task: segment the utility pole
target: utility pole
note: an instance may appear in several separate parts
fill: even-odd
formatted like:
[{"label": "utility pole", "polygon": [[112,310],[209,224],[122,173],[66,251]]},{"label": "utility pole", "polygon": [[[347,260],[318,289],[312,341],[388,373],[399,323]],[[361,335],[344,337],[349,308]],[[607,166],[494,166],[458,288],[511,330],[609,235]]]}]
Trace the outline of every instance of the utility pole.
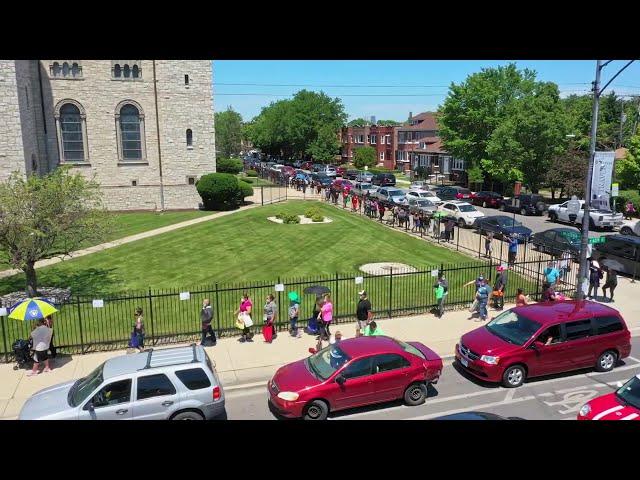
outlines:
[{"label": "utility pole", "polygon": [[621,98],[621,107],[620,128],[619,135],[618,148],[624,147],[623,146],[623,129],[626,118],[624,111],[624,100],[625,99]]}]

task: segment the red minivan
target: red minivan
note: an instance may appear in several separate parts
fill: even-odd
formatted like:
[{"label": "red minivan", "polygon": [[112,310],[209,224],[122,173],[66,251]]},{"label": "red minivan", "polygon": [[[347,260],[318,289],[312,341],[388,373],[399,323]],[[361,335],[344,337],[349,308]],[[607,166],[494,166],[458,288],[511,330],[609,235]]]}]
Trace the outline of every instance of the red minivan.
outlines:
[{"label": "red minivan", "polygon": [[329,412],[400,399],[409,405],[417,405],[425,402],[428,383],[437,383],[443,367],[441,357],[420,342],[405,342],[386,336],[366,336],[341,341],[330,345],[309,357],[281,367],[267,384],[270,410],[278,416],[316,420],[326,419]]},{"label": "red minivan", "polygon": [[629,356],[631,350],[630,333],[620,313],[615,309],[595,302],[570,300],[572,301],[544,302],[511,309],[497,316],[487,324],[462,336],[455,349],[456,360],[468,372],[480,379],[490,382],[502,383],[506,387],[511,388],[521,386],[526,378],[559,373],[584,368],[595,367],[597,371],[611,371],[619,360]]}]

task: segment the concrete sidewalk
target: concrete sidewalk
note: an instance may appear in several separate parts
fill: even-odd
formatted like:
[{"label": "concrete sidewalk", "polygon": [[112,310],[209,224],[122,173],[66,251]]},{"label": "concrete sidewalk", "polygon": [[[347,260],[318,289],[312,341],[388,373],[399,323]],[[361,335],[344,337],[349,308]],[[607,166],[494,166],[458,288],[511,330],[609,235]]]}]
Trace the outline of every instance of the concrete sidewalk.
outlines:
[{"label": "concrete sidewalk", "polygon": [[[211,358],[215,361],[217,370],[225,389],[243,388],[262,384],[282,365],[308,356],[308,347],[316,346],[315,336],[304,334],[302,338],[291,338],[286,331],[280,333],[272,344],[265,343],[261,335],[255,335],[253,343],[239,343],[236,338],[220,338],[216,347],[206,347]],[[24,402],[36,391],[54,384],[82,377],[109,358],[127,353],[122,350],[83,355],[65,356],[58,357],[53,372],[27,378],[25,370],[13,371],[13,364],[0,364],[0,419],[16,418]],[[468,310],[447,312],[439,319],[430,314],[388,319],[376,319],[385,334],[404,340],[423,342],[444,358],[453,356],[455,345],[461,335],[483,324],[469,319]],[[616,296],[616,303],[610,304],[622,313],[633,335],[640,335],[640,303],[633,298],[639,293],[638,285],[625,278],[620,278]],[[331,326],[332,333],[339,329],[346,339],[355,336],[355,322]],[[496,315],[494,311],[490,309],[490,315]]]}]

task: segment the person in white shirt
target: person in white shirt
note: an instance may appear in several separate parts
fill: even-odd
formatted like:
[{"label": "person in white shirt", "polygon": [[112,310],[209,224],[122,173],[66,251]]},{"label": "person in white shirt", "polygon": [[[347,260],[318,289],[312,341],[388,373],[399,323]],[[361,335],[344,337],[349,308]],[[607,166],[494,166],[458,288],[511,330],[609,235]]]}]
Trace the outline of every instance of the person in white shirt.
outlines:
[{"label": "person in white shirt", "polygon": [[35,351],[33,369],[26,375],[31,376],[36,375],[40,373],[39,368],[41,363],[45,364],[44,372],[50,372],[51,370],[49,365],[48,354],[52,333],[52,329],[46,326],[44,319],[39,319],[37,325],[38,325],[31,333],[31,337],[33,341],[33,348]]}]

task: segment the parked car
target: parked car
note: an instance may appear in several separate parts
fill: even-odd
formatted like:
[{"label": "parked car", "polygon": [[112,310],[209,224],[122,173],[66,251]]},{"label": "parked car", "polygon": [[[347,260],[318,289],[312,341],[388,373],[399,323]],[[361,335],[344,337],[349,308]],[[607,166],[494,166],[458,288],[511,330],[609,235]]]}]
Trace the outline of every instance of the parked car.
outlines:
[{"label": "parked car", "polygon": [[472,411],[470,412],[462,412],[439,417],[434,418],[431,420],[493,420],[524,420],[523,418],[517,417],[503,417],[499,415],[487,412],[478,412]]},{"label": "parked car", "polygon": [[540,251],[544,253],[548,253],[559,256],[563,252],[567,250],[573,254],[576,259],[579,256],[581,247],[581,233],[575,229],[567,228],[553,228],[542,232],[537,232],[531,236],[531,243]]},{"label": "parked car", "polygon": [[423,198],[407,197],[407,202],[410,208],[410,212],[413,213],[422,211],[424,213],[430,214],[437,210],[437,204],[430,199]]},{"label": "parked car", "polygon": [[606,237],[606,242],[597,244],[596,243],[592,256],[597,259],[602,266],[610,267],[618,272],[630,275],[638,275],[640,272],[640,237],[620,235],[612,235]]},{"label": "parked car", "polygon": [[619,230],[621,235],[633,235],[640,236],[640,220],[636,219],[631,220],[623,220]]},{"label": "parked car", "polygon": [[346,171],[346,167],[340,166],[334,166],[337,175],[343,178],[344,178]]},{"label": "parked car", "polygon": [[280,164],[275,164],[270,167],[270,170],[276,172],[280,173],[285,166],[286,165]]},{"label": "parked car", "polygon": [[311,175],[302,171],[297,171],[295,178],[297,180],[308,180],[310,183],[311,179]]},{"label": "parked car", "polygon": [[200,420],[216,418],[225,414],[225,402],[224,393],[213,364],[203,347],[195,345],[151,350],[146,352],[117,356],[106,361],[85,377],[55,385],[39,391],[30,397],[24,405],[19,415],[19,420]]},{"label": "parked car", "polygon": [[[360,174],[365,172],[361,172],[358,170],[346,170],[345,174],[342,177],[351,180],[357,180],[357,178]],[[369,183],[371,182],[367,182],[365,183]]]},{"label": "parked car", "polygon": [[290,166],[285,166],[281,169],[281,173],[288,176],[294,176],[296,173],[296,169]]},{"label": "parked car", "polygon": [[515,196],[509,199],[504,199],[500,204],[499,208],[501,211],[514,212],[519,213],[524,216],[527,215],[542,215],[547,208],[547,206],[542,196],[535,194],[520,194],[522,195]]},{"label": "parked car", "polygon": [[441,203],[442,201],[435,193],[431,191],[419,190],[410,189],[406,194],[407,198],[421,198],[428,199],[435,203]]},{"label": "parked car", "polygon": [[371,183],[374,176],[372,173],[368,172],[364,171],[366,172],[359,172],[355,179],[356,181],[363,182]]},{"label": "parked car", "polygon": [[301,160],[297,160],[292,163],[293,167],[297,168],[301,168],[303,162]]},{"label": "parked car", "polygon": [[320,172],[325,171],[327,165],[318,163],[313,163],[312,166],[312,171],[315,172]]},{"label": "parked car", "polygon": [[406,205],[407,201],[404,192],[400,189],[393,187],[379,187],[376,193],[376,197],[381,200],[389,202],[400,205]]},{"label": "parked car", "polygon": [[496,236],[503,237],[507,235],[515,235],[520,243],[528,241],[532,234],[532,230],[526,227],[520,222],[508,216],[502,215],[497,215],[495,216],[488,216],[477,218],[475,222],[474,226],[478,232],[493,232]]},{"label": "parked car", "polygon": [[[597,209],[590,209],[589,215],[590,219],[590,228],[605,228],[611,230],[615,227],[621,226],[623,222],[623,213],[614,213],[610,211],[605,211]],[[550,220],[554,222],[575,223],[581,226],[583,219],[585,204],[585,200],[579,200],[581,208],[573,222],[569,215],[568,201],[561,204],[548,206],[548,216]]]},{"label": "parked car", "polygon": [[424,403],[427,395],[427,385],[438,382],[443,366],[442,359],[434,352],[420,342],[405,342],[386,336],[372,336],[348,339],[328,346],[307,358],[281,367],[267,384],[270,410],[279,416],[312,420],[325,420],[330,412],[372,404],[402,399],[409,405],[418,405]]},{"label": "parked car", "polygon": [[476,193],[475,193],[472,199],[472,203],[475,205],[481,206],[485,208],[491,207],[494,208],[499,208],[501,203],[504,199],[502,195],[498,193],[489,191],[481,191]]},{"label": "parked car", "polygon": [[578,420],[640,420],[640,374],[633,377],[623,385],[619,384],[616,392],[603,395],[595,398],[586,403],[580,410],[577,417]]},{"label": "parked car", "polygon": [[383,186],[396,186],[396,179],[395,175],[388,173],[381,173],[373,176],[371,181],[374,185]]},{"label": "parked car", "polygon": [[329,177],[335,178],[337,176],[337,172],[335,168],[331,166],[325,165],[323,165],[319,170],[318,168],[317,173],[325,175]]},{"label": "parked car", "polygon": [[331,190],[337,191],[338,192],[342,192],[342,191],[347,184],[351,188],[353,187],[353,183],[351,181],[343,179],[335,179],[331,184]]},{"label": "parked car", "polygon": [[472,200],[473,196],[472,192],[469,189],[457,186],[445,186],[443,187],[437,187],[432,189],[437,196],[443,201],[448,200]]},{"label": "parked car", "polygon": [[421,181],[415,181],[411,182],[410,187],[411,190],[431,190],[431,185],[424,181],[420,180]]},{"label": "parked car", "polygon": [[378,187],[373,185],[370,183],[355,182],[352,192],[358,195],[366,195],[368,192],[370,196],[374,196],[378,189]]},{"label": "parked car", "polygon": [[565,301],[545,302],[514,308],[500,314],[487,324],[462,336],[455,348],[455,358],[465,371],[486,382],[502,383],[507,388],[517,387],[523,384],[526,378],[553,374],[592,367],[601,372],[611,371],[620,360],[629,356],[631,350],[630,333],[620,313],[613,308],[591,301]]},{"label": "parked car", "polygon": [[313,173],[315,174],[311,174],[310,179],[312,183],[312,184],[316,185],[320,184],[323,187],[331,185],[333,181],[333,179],[326,175],[321,174],[317,173]]},{"label": "parked car", "polygon": [[440,211],[444,212],[456,220],[460,228],[464,228],[466,226],[473,226],[473,225],[477,218],[484,217],[484,213],[477,210],[474,206],[467,202],[457,201],[443,202],[438,208]]}]

